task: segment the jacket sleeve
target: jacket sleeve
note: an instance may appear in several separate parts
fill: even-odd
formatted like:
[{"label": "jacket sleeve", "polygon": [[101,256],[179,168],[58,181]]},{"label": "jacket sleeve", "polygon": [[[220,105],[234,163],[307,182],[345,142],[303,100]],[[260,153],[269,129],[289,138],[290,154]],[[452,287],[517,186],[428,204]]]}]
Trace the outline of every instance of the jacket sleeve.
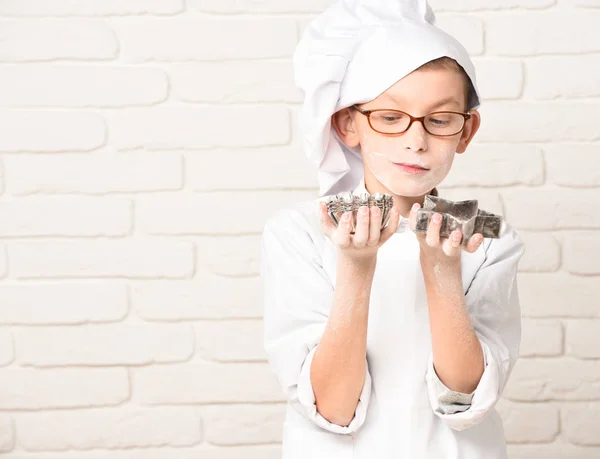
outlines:
[{"label": "jacket sleeve", "polygon": [[[320,228],[310,224],[302,214],[289,208],[271,217],[265,225],[261,239],[260,272],[262,281],[264,308],[264,346],[270,364],[290,404],[307,419],[328,431],[340,434],[349,434],[358,430],[365,421],[372,383],[368,368],[353,420],[347,427],[328,422],[316,409],[315,396],[310,378],[310,368],[314,354],[324,331],[333,299],[334,288],[322,265],[322,239],[326,236],[317,234]],[[320,241],[321,251],[317,247],[315,241]]]},{"label": "jacket sleeve", "polygon": [[513,228],[505,223],[500,239],[491,239],[487,247],[485,259],[476,274],[465,295],[467,309],[473,326],[481,344],[484,357],[484,372],[474,392],[470,394],[455,392],[447,388],[438,377],[433,366],[433,357],[430,353],[426,378],[430,402],[436,415],[455,430],[463,430],[479,423],[495,405],[501,396],[518,356],[521,336],[520,308],[517,283],[517,271],[518,263],[524,253],[524,243]]}]

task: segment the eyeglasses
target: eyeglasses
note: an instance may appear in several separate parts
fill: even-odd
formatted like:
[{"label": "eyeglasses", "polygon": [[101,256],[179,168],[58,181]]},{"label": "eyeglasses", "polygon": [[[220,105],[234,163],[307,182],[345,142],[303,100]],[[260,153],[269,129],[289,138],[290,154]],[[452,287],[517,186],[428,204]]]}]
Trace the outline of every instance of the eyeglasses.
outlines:
[{"label": "eyeglasses", "polygon": [[456,135],[462,131],[467,120],[471,118],[471,114],[449,111],[442,111],[434,112],[422,117],[414,117],[407,113],[397,110],[386,109],[364,110],[356,105],[351,107],[367,117],[370,126],[374,131],[384,134],[400,134],[406,132],[411,126],[413,122],[420,121],[425,130],[431,135],[444,137]]}]

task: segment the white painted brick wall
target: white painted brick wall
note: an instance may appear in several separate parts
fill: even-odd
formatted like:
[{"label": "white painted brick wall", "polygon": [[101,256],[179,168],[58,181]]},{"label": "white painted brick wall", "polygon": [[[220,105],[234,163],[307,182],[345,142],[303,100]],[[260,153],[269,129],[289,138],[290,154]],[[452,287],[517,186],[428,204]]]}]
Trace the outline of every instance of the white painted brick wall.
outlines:
[{"label": "white painted brick wall", "polygon": [[[298,37],[310,19],[334,0],[4,0],[0,6],[0,455],[12,459],[279,459],[284,400],[262,350],[262,310],[258,264],[259,237],[265,219],[279,208],[316,195],[316,174],[303,155],[296,122],[301,96],[293,84],[291,58]],[[598,459],[600,455],[600,195],[600,0],[429,0],[438,13],[440,27],[458,37],[474,57],[483,98],[483,126],[472,147],[458,158],[441,192],[452,199],[478,198],[486,209],[504,214],[520,231],[528,249],[519,268],[524,330],[521,357],[498,407],[504,419],[511,459]],[[236,215],[223,212],[223,203],[246,199]]]}]

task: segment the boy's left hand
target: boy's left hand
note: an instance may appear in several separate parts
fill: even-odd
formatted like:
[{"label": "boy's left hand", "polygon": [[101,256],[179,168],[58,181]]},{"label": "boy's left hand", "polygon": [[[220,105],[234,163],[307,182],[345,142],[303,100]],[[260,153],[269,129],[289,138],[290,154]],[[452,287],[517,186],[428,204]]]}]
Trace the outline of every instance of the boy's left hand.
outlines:
[{"label": "boy's left hand", "polygon": [[[442,220],[441,214],[437,213],[432,216],[426,233],[416,233],[418,239],[421,247],[421,257],[425,257],[432,260],[446,261],[459,260],[463,249],[469,253],[475,252],[479,247],[483,241],[483,236],[479,233],[473,234],[466,245],[461,245],[462,235],[461,230],[456,230],[452,232],[449,238],[444,238],[440,237],[440,232]],[[416,226],[417,211],[421,208],[421,204],[415,203],[411,209],[409,220],[410,228],[415,232]]]}]

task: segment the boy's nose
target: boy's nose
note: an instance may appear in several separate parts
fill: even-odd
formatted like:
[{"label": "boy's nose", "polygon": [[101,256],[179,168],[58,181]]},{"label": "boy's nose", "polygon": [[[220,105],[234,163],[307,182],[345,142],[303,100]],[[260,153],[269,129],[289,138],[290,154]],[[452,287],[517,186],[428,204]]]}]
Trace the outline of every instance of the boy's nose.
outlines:
[{"label": "boy's nose", "polygon": [[404,148],[413,150],[414,151],[425,151],[427,148],[427,133],[424,128],[420,121],[414,121],[410,127],[404,134],[402,138],[404,142]]}]

